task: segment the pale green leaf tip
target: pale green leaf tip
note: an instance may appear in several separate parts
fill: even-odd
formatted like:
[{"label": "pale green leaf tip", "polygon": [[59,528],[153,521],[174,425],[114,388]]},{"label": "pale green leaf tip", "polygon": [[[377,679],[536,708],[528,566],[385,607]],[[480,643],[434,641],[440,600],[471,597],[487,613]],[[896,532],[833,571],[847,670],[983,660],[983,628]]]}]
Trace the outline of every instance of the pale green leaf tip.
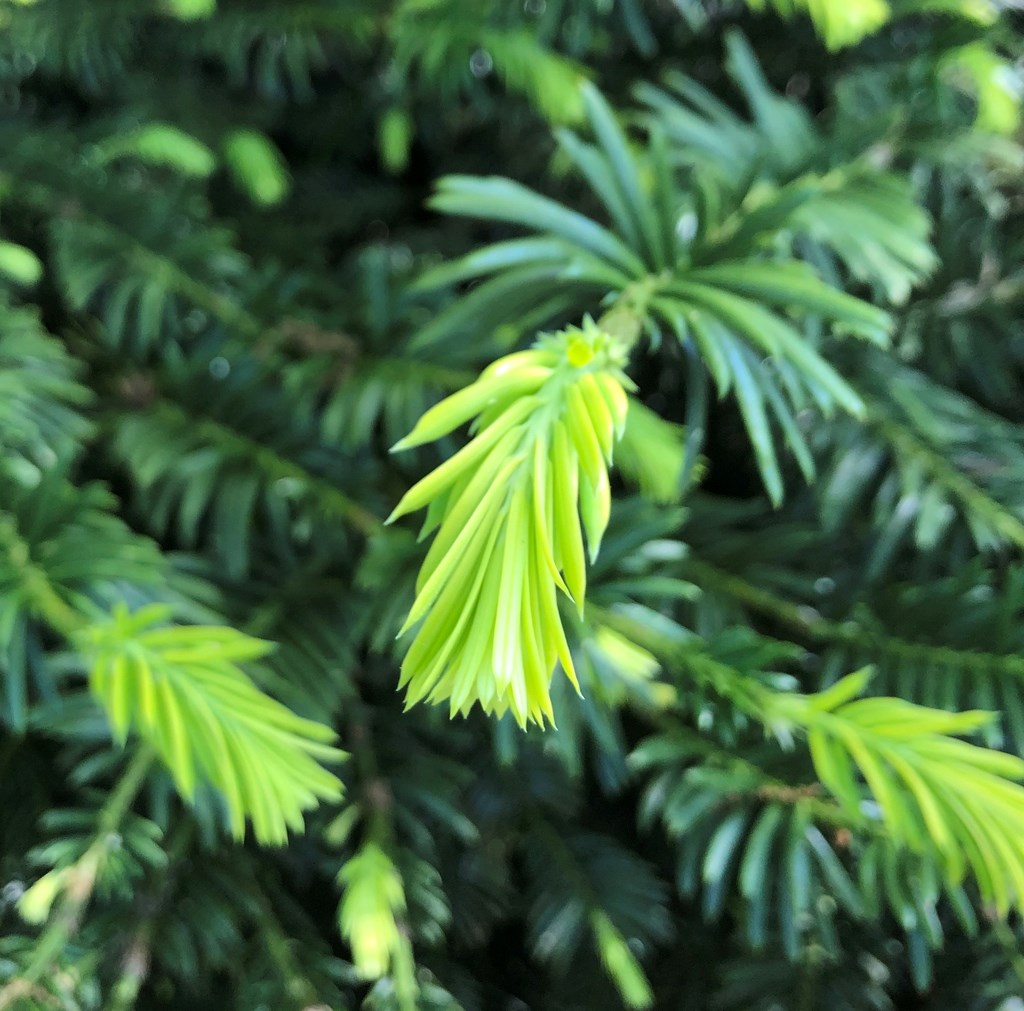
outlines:
[{"label": "pale green leaf tip", "polygon": [[849,674],[849,678],[855,678],[862,686],[866,686],[874,677],[877,671],[877,667],[873,664],[868,664]]}]

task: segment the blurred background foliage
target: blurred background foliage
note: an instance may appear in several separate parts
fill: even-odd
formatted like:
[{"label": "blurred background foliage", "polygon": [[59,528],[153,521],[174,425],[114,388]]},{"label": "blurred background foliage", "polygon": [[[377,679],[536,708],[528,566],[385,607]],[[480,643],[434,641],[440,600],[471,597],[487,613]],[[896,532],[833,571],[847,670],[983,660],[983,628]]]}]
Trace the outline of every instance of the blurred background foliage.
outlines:
[{"label": "blurred background foliage", "polygon": [[[850,819],[817,782],[806,752],[766,735],[735,698],[736,684],[812,693],[871,663],[872,691],[943,709],[994,709],[986,746],[1024,756],[1024,164],[1020,125],[1024,13],[1013,0],[102,0],[0,0],[0,1007],[84,1009],[531,1009],[1021,1009],[1024,982],[1019,914],[1003,920],[969,880],[951,883],[934,860]],[[659,193],[658,165],[687,184],[653,213],[711,279],[719,257],[788,259],[891,314],[893,343],[830,340],[820,301],[793,315],[763,277],[745,293],[803,347],[820,349],[864,405],[859,418],[824,413],[839,385],[818,385],[716,321],[711,342],[666,295],[631,369],[648,409],[627,439],[610,527],[572,641],[585,697],[557,685],[558,731],[522,733],[508,722],[403,708],[395,692],[402,625],[423,551],[409,532],[380,522],[438,450],[388,457],[422,411],[537,330],[599,312],[601,292],[579,287],[561,261],[450,270],[441,263],[520,233],[479,218],[456,180],[428,204],[441,176],[502,174],[600,219],[585,82],[593,83],[628,129],[638,192]],[[183,710],[208,704],[188,671],[186,625],[207,628],[204,677],[262,729],[235,756],[299,741],[279,782],[254,765],[217,766],[213,731],[156,740],[172,777],[135,740],[112,745],[110,732],[152,726],[154,703],[117,693],[116,664],[163,672]],[[342,764],[315,725],[333,726],[348,757]],[[178,634],[139,629],[173,613]],[[307,755],[339,772],[345,799]],[[733,342],[726,365],[707,350]],[[258,839],[238,840],[246,813]]]}]

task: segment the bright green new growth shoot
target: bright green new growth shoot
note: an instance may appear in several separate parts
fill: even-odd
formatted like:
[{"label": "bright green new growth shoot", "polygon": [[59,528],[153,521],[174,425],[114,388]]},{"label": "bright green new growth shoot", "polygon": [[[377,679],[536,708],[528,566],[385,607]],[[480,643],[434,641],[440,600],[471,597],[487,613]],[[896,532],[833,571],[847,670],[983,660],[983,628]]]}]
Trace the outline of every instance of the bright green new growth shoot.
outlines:
[{"label": "bright green new growth shoot", "polygon": [[428,410],[395,451],[431,442],[472,420],[472,441],[407,492],[388,520],[428,507],[422,536],[437,531],[418,578],[415,601],[401,633],[419,626],[403,664],[399,687],[407,690],[407,703],[448,701],[451,714],[466,713],[478,702],[487,713],[512,713],[518,724],[554,722],[549,687],[557,662],[579,690],[558,607],[557,590],[566,594],[582,613],[586,583],[584,534],[591,562],[596,557],[610,512],[609,471],[614,444],[625,428],[630,382],[622,371],[628,352],[625,344],[588,318],[583,326],[540,337],[533,348],[498,359],[472,384]]}]

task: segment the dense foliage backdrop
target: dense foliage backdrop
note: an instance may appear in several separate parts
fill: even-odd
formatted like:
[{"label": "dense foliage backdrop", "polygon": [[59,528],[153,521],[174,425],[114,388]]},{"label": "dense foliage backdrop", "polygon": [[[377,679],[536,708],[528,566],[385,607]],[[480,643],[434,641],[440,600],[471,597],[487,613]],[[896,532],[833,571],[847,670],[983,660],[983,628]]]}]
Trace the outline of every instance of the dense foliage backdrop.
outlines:
[{"label": "dense foliage backdrop", "polygon": [[[0,0],[0,1009],[449,1009],[515,1011],[1024,1008],[1024,622],[1024,156],[1020,141],[1024,12],[1005,0]],[[452,460],[479,411],[474,447],[516,415],[537,451],[526,468],[494,449],[452,488]],[[431,556],[412,515],[383,522],[414,484],[402,510],[442,523]],[[417,428],[416,448],[389,454],[432,404],[468,386]],[[552,334],[541,351],[479,374],[541,332]],[[510,487],[471,517],[455,499]],[[419,567],[418,631],[395,638],[414,603]],[[490,551],[523,535],[536,551]]]}]

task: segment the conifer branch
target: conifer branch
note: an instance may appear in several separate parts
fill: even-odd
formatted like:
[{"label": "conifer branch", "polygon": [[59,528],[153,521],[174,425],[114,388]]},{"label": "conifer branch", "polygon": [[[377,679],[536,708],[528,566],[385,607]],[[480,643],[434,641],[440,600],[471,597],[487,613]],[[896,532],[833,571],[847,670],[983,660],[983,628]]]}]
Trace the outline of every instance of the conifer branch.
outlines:
[{"label": "conifer branch", "polygon": [[128,264],[166,285],[191,303],[225,324],[228,328],[252,339],[260,337],[265,329],[258,319],[227,296],[183,270],[174,260],[148,247],[122,228],[95,212],[81,207],[74,192],[62,192],[50,185],[7,173],[0,173],[0,189],[7,187],[25,198],[28,203],[45,212],[60,206],[71,207],[71,217],[99,230],[112,241],[121,258]]},{"label": "conifer branch", "polygon": [[[532,349],[497,360],[473,384],[429,410],[395,451],[432,441],[473,420],[476,433],[471,443],[408,491],[387,521],[429,506],[424,532],[438,531],[417,582],[417,597],[401,633],[422,622],[403,664],[400,687],[407,687],[407,703],[449,700],[451,714],[467,712],[476,704],[499,715],[510,710],[520,726],[554,720],[548,686],[557,662],[578,690],[573,663],[557,604],[556,589],[567,595],[582,614],[586,582],[583,530],[591,562],[595,560],[610,513],[610,488],[607,467],[625,424],[630,382],[622,372],[628,348],[588,318],[583,326],[541,338]],[[619,315],[624,333],[636,339],[636,317],[627,311]]]},{"label": "conifer branch", "polygon": [[563,837],[536,805],[531,803],[525,807],[530,830],[543,844],[545,853],[568,884],[571,891],[586,908],[586,923],[605,970],[627,1007],[641,1011],[652,1006],[654,997],[650,984],[639,961],[630,949],[626,939],[610,918],[594,885]]},{"label": "conifer branch", "polygon": [[[19,813],[3,827],[0,865],[32,886],[0,888],[0,1008],[223,1004],[293,1009],[362,1002],[379,1010],[512,1004],[605,1011],[673,1000],[730,1010],[942,1003],[981,993],[995,1005],[1021,993],[1020,922],[997,917],[1024,901],[1024,764],[1001,750],[1004,736],[1024,755],[1024,663],[1011,654],[1024,601],[1024,439],[1020,329],[1019,31],[1000,0],[738,0],[668,4],[633,0],[295,0],[0,1],[0,255],[0,782],[0,806]],[[99,823],[143,741],[170,774],[152,777],[152,821],[129,803],[94,869]],[[840,550],[846,588],[870,584],[863,604],[805,594],[810,543]],[[691,559],[684,524],[703,525],[705,502],[684,500],[703,461],[722,493],[715,550]],[[669,68],[677,43],[722,57],[690,78]],[[337,713],[350,761],[344,802],[332,729],[311,720]],[[799,475],[815,489],[782,514],[762,511],[753,480],[780,509]],[[848,658],[879,661],[879,682],[835,677]],[[612,81],[638,104],[615,109],[589,81]],[[391,531],[377,517],[416,468]],[[785,46],[818,33],[794,77]],[[392,704],[396,678],[407,702],[443,702],[445,715]],[[421,446],[441,441],[389,464],[383,445]],[[225,830],[289,850],[233,846]],[[509,719],[444,719],[477,706]],[[848,532],[872,550],[863,560],[838,542]],[[611,453],[629,492],[612,499]],[[440,176],[425,211],[423,168]]]},{"label": "conifer branch", "polygon": [[31,546],[19,533],[16,517],[0,510],[0,545],[13,572],[17,574],[20,591],[24,594],[30,609],[65,638],[71,639],[88,625],[88,620],[65,600],[51,583],[46,574],[33,560]]},{"label": "conifer branch", "polygon": [[258,442],[216,420],[190,416],[186,408],[168,399],[161,399],[151,406],[150,412],[156,423],[165,425],[177,431],[187,431],[191,437],[221,448],[225,455],[244,457],[252,462],[265,476],[268,482],[283,480],[294,482],[309,490],[318,505],[327,513],[353,526],[364,534],[370,535],[382,529],[382,521],[372,512],[352,499],[344,492],[323,478],[277,452],[265,443]]},{"label": "conifer branch", "polygon": [[190,819],[181,822],[166,842],[167,863],[162,871],[156,888],[146,894],[140,903],[141,914],[122,955],[119,974],[110,991],[110,1005],[107,1011],[131,1011],[135,1007],[141,990],[149,975],[153,955],[152,948],[153,938],[160,915],[165,909],[170,895],[176,882],[187,868],[187,862],[184,858],[185,851],[195,837],[195,822]]},{"label": "conifer branch", "polygon": [[998,672],[1024,677],[1024,658],[1013,654],[998,654],[919,642],[877,632],[853,618],[837,621],[826,618],[811,606],[797,604],[690,555],[685,563],[688,574],[700,585],[721,593],[791,628],[815,642],[835,643],[852,647],[869,656],[887,656],[928,668],[957,669],[974,673]]},{"label": "conifer branch", "polygon": [[877,403],[872,402],[868,422],[892,448],[897,460],[912,460],[921,465],[934,480],[960,501],[969,515],[973,514],[991,526],[1000,536],[1019,548],[1024,547],[1024,522],[1006,507],[949,462],[947,457],[924,442],[912,429],[896,420]]},{"label": "conifer branch", "polygon": [[277,970],[288,998],[295,1011],[302,1011],[315,1006],[323,1006],[316,989],[303,971],[297,960],[285,928],[280,921],[269,897],[264,889],[260,887],[253,896],[258,913],[254,926],[258,929],[262,943]]},{"label": "conifer branch", "polygon": [[662,748],[673,750],[679,756],[698,756],[706,762],[735,773],[737,779],[749,784],[744,788],[734,788],[723,797],[723,804],[751,798],[791,806],[800,806],[809,812],[815,822],[836,829],[853,830],[866,835],[884,837],[885,831],[882,826],[851,814],[835,802],[821,795],[823,789],[819,783],[793,783],[772,775],[759,765],[720,745],[669,715],[646,713],[646,717],[657,729],[657,735],[646,739],[630,756],[629,765],[635,774],[648,769]]},{"label": "conifer branch", "polygon": [[119,845],[118,829],[142,787],[155,759],[153,751],[145,745],[134,754],[121,778],[109,795],[100,811],[94,839],[82,857],[73,866],[51,871],[31,887],[22,897],[19,904],[23,910],[38,905],[47,910],[57,895],[57,907],[34,947],[32,958],[25,970],[0,988],[0,1011],[12,1006],[50,973],[70,939],[78,929],[83,914],[88,904],[108,853]]},{"label": "conifer branch", "polygon": [[359,848],[339,869],[337,881],[343,887],[337,915],[340,933],[351,945],[356,970],[368,980],[391,975],[400,1011],[416,1011],[419,989],[415,974],[415,962],[406,914],[405,884],[393,858],[396,842],[392,808],[394,800],[390,785],[380,771],[367,711],[361,711],[356,703],[350,713],[348,738],[362,787],[358,802],[367,827]]}]

